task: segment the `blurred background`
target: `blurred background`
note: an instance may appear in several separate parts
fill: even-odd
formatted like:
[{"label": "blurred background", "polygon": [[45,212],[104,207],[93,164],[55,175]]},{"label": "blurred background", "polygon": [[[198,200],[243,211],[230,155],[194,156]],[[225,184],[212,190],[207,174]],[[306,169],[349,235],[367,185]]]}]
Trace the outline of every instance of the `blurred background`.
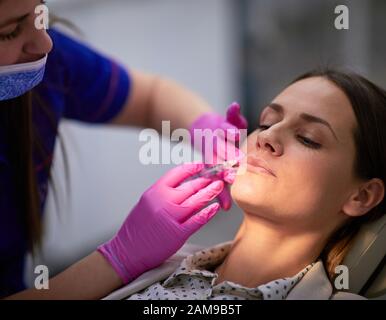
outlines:
[{"label": "blurred background", "polygon": [[[161,0],[65,0],[48,0],[50,12],[69,20],[81,30],[81,34],[64,29],[68,33],[130,68],[137,69],[170,77],[201,95],[219,112],[224,113],[230,102],[239,101],[252,129],[256,123],[258,112],[297,75],[320,65],[346,67],[361,73],[386,88],[386,44],[384,40],[386,2],[381,0],[362,1],[302,0]],[[51,276],[92,251],[101,243],[109,239],[117,230],[142,193],[173,165],[141,165],[137,151],[144,144],[138,141],[139,129],[117,129],[104,126],[94,126],[72,121],[62,121],[60,131],[68,159],[68,167],[63,163],[64,149],[57,143],[52,174],[57,196],[50,190],[45,211],[46,230],[42,253],[33,262],[30,256],[26,273],[27,283],[32,283],[33,265],[40,263],[48,265]],[[242,219],[241,211],[234,205],[229,212],[221,212],[197,233],[190,238],[189,242],[206,246],[233,239]],[[336,16],[334,9],[340,3],[349,7],[349,30],[336,30],[334,24]],[[69,174],[69,179],[64,177],[65,168]]]}]

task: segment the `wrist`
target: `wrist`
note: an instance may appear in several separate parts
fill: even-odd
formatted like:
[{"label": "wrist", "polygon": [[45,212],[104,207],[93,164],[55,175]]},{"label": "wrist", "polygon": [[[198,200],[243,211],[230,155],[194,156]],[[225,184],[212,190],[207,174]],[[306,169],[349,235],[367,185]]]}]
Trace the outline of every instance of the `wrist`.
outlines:
[{"label": "wrist", "polygon": [[127,277],[120,263],[114,257],[106,247],[107,246],[102,245],[98,247],[96,251],[99,253],[113,270],[114,272],[119,278],[123,284],[127,283]]},{"label": "wrist", "polygon": [[118,250],[114,250],[115,245],[113,244],[114,238],[108,242],[98,247],[97,250],[104,258],[108,263],[115,273],[120,279],[123,284],[127,284],[136,278],[141,272],[135,271],[137,269],[133,266],[127,265],[130,263],[127,258],[123,260]]}]

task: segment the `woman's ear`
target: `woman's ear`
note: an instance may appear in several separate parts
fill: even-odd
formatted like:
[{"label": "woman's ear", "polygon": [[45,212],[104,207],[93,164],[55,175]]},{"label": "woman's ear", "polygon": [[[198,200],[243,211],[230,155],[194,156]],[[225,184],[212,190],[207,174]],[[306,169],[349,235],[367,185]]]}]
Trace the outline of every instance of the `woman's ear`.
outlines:
[{"label": "woman's ear", "polygon": [[378,178],[374,178],[360,185],[359,185],[355,192],[353,193],[343,206],[342,211],[347,215],[353,217],[362,216],[368,212],[382,201],[384,197],[385,189],[384,184],[382,180]]}]

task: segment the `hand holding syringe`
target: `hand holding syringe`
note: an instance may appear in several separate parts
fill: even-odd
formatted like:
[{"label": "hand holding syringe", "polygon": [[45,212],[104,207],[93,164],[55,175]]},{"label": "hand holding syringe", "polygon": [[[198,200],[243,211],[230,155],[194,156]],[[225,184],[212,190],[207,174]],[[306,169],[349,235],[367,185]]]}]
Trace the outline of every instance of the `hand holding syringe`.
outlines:
[{"label": "hand holding syringe", "polygon": [[211,177],[227,170],[231,170],[232,169],[236,170],[238,164],[238,160],[231,160],[220,163],[210,167],[206,167],[203,169],[196,175],[193,177]]},{"label": "hand holding syringe", "polygon": [[205,167],[199,172],[185,181],[189,181],[198,178],[211,178],[222,173],[225,175],[221,177],[221,178],[228,182],[227,175],[234,175],[237,169],[239,164],[239,160],[229,160],[224,162],[216,164],[212,166]]}]

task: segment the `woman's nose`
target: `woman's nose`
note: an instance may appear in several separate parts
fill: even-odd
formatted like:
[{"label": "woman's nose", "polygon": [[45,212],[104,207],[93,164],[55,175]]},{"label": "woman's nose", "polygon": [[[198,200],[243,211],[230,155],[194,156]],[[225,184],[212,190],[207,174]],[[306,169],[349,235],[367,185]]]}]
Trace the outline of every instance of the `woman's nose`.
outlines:
[{"label": "woman's nose", "polygon": [[256,137],[256,149],[260,150],[261,151],[267,151],[276,155],[280,155],[282,152],[282,147],[276,137],[274,137],[272,133],[265,130],[266,131],[259,132]]},{"label": "woman's nose", "polygon": [[24,45],[23,50],[25,54],[37,56],[41,56],[47,54],[51,51],[53,44],[51,39],[47,32],[44,30],[33,30],[35,31],[31,32],[27,42]]}]

